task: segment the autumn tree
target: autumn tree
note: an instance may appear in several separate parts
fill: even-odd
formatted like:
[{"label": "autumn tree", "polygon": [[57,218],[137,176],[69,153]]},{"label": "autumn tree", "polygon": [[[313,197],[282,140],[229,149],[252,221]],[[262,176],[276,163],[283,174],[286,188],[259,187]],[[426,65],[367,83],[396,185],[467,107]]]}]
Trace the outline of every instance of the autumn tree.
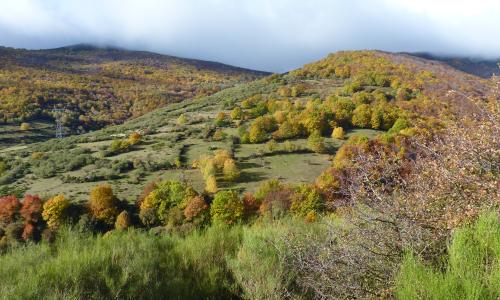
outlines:
[{"label": "autumn tree", "polygon": [[332,132],[332,138],[339,139],[344,139],[345,137],[344,129],[341,127],[335,127]]},{"label": "autumn tree", "polygon": [[114,225],[115,219],[119,212],[118,207],[119,201],[113,193],[111,186],[107,184],[102,184],[94,187],[90,194],[90,197],[88,203],[88,207],[91,214],[95,219],[103,222],[109,225]]},{"label": "autumn tree", "polygon": [[371,124],[371,114],[372,114],[370,106],[367,104],[361,104],[354,110],[352,118],[352,125],[361,128],[369,128]]},{"label": "autumn tree", "polygon": [[319,132],[315,131],[309,136],[308,141],[308,147],[313,151],[317,153],[326,153],[327,151],[324,141],[324,139],[320,134]]},{"label": "autumn tree", "polygon": [[290,208],[291,212],[299,216],[304,217],[308,216],[312,212],[317,214],[323,211],[325,207],[324,200],[319,190],[312,186],[304,184],[298,187],[295,192],[292,198],[292,203]]},{"label": "autumn tree", "polygon": [[233,159],[226,159],[224,163],[223,170],[223,174],[225,179],[229,181],[233,181],[239,178],[241,172],[240,171],[236,164],[235,160]]},{"label": "autumn tree", "polygon": [[227,125],[228,122],[226,113],[222,112],[219,112],[216,117],[214,121],[215,125],[220,127],[226,125]]},{"label": "autumn tree", "polygon": [[352,100],[351,100],[347,98],[339,98],[332,101],[331,102],[331,108],[334,115],[336,121],[340,124],[348,125],[350,122],[352,117],[353,111],[354,111],[356,107]]},{"label": "autumn tree", "polygon": [[20,129],[20,130],[25,131],[29,130],[31,129],[31,125],[29,123],[23,122],[22,124],[21,122]]},{"label": "autumn tree", "polygon": [[131,221],[129,213],[127,211],[123,210],[117,217],[115,223],[115,228],[119,230],[124,230],[131,226]]},{"label": "autumn tree", "polygon": [[140,133],[133,131],[129,136],[127,140],[128,144],[133,145],[137,144],[141,141],[141,137],[142,138]]},{"label": "autumn tree", "polygon": [[26,194],[23,201],[22,206],[20,210],[20,214],[24,220],[24,228],[22,236],[23,240],[33,239],[37,240],[41,231],[41,227],[42,213],[42,204],[41,199],[37,196]]},{"label": "autumn tree", "polygon": [[209,176],[208,176],[205,181],[205,191],[209,193],[216,193],[218,189],[217,185],[217,181],[215,176],[213,175]]},{"label": "autumn tree", "polygon": [[140,209],[139,216],[144,225],[151,226],[162,224],[166,225],[170,211],[175,208],[183,209],[188,199],[189,199],[197,194],[192,187],[183,182],[167,180],[157,183],[157,186],[144,200],[141,204]]},{"label": "autumn tree", "polygon": [[70,202],[62,195],[58,195],[51,198],[46,202],[44,203],[43,207],[42,218],[46,221],[49,228],[56,228],[64,221],[67,216],[67,210],[70,206]]},{"label": "autumn tree", "polygon": [[214,222],[219,222],[229,224],[233,224],[237,223],[243,219],[244,213],[244,206],[243,202],[239,197],[237,191],[227,190],[218,192],[215,196],[210,209],[210,214]]},{"label": "autumn tree", "polygon": [[231,111],[230,116],[233,121],[237,120],[241,120],[243,116],[243,112],[241,108],[240,107],[236,107]]},{"label": "autumn tree", "polygon": [[20,201],[14,196],[5,196],[0,198],[0,224],[8,224],[14,221],[18,216],[21,205]]},{"label": "autumn tree", "polygon": [[209,207],[205,200],[202,196],[195,196],[191,198],[190,198],[183,212],[185,219],[190,222],[195,220],[199,220],[201,222],[207,221],[209,213]]}]

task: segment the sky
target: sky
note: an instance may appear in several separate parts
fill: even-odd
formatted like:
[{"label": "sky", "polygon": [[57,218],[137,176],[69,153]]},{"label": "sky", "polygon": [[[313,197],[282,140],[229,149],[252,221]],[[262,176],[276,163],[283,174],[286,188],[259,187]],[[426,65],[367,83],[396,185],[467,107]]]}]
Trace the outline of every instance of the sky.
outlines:
[{"label": "sky", "polygon": [[52,48],[81,43],[90,43],[139,50],[145,50],[177,56],[216,61],[247,68],[277,72],[287,71],[321,58],[329,53],[341,50],[376,49],[390,51],[420,52],[493,58],[500,58],[500,0],[476,0],[472,1],[452,0],[0,0],[0,45],[19,48],[35,49]]}]

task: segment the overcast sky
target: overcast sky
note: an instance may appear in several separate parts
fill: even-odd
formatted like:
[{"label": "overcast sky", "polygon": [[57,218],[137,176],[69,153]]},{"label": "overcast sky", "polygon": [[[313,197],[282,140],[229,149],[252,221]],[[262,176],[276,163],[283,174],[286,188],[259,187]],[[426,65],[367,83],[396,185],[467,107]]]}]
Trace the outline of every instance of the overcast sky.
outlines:
[{"label": "overcast sky", "polygon": [[500,57],[500,0],[253,0],[0,0],[0,45],[33,49],[57,47],[84,42],[119,46],[132,49],[147,50],[179,56],[217,61],[244,67],[279,72],[289,70],[322,57],[333,51],[356,49],[378,49],[392,51],[427,51],[448,54]]}]

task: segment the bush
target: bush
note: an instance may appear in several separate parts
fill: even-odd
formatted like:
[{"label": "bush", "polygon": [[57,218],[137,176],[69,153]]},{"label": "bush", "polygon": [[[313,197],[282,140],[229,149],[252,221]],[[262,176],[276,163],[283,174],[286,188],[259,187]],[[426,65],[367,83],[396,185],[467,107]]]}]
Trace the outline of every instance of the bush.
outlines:
[{"label": "bush", "polygon": [[221,191],[216,194],[212,203],[210,210],[211,217],[214,222],[219,222],[229,224],[233,224],[237,223],[243,219],[244,213],[244,206],[243,202],[239,197],[236,191],[229,190],[227,191]]},{"label": "bush", "polygon": [[23,123],[20,124],[20,130],[22,131],[26,131],[31,129],[31,125],[28,123],[23,122]]},{"label": "bush", "polygon": [[216,177],[213,175],[211,175],[207,177],[205,183],[205,191],[212,194],[216,193],[218,189]]},{"label": "bush", "polygon": [[243,232],[243,241],[235,257],[229,260],[229,265],[236,281],[241,286],[244,299],[288,299],[293,291],[294,277],[291,269],[286,266],[285,259],[287,250],[284,244],[279,242],[281,236],[286,235],[286,228],[280,224],[273,223],[245,228]]},{"label": "bush", "polygon": [[115,224],[115,229],[120,230],[124,230],[131,226],[131,222],[130,217],[128,212],[124,210],[117,216]]},{"label": "bush", "polygon": [[21,205],[20,201],[14,196],[6,196],[0,198],[0,225],[4,224],[8,224],[15,221],[15,219],[17,219]]},{"label": "bush", "polygon": [[41,199],[37,196],[27,195],[26,194],[24,198],[21,209],[20,210],[20,214],[24,220],[25,226],[23,233],[23,239],[26,240],[30,239],[37,240],[39,239],[39,235],[43,226],[40,221],[42,220],[42,204]]},{"label": "bush", "polygon": [[361,104],[354,110],[352,118],[352,125],[357,127],[364,128],[369,128],[371,125],[371,114],[372,114],[370,106],[366,104]]},{"label": "bush", "polygon": [[118,207],[119,201],[113,193],[111,186],[106,184],[96,186],[92,189],[88,203],[89,210],[92,217],[109,225],[113,225],[117,216],[119,212]]},{"label": "bush", "polygon": [[47,223],[50,228],[56,228],[63,223],[67,216],[67,210],[70,205],[69,201],[62,195],[57,195],[44,203],[43,208],[42,217]]},{"label": "bush", "polygon": [[396,295],[400,299],[498,299],[500,295],[500,219],[498,213],[490,213],[484,215],[472,226],[459,229],[454,232],[451,243],[448,249],[447,266],[441,270],[425,264],[417,257],[410,254],[406,256],[396,280]]},{"label": "bush", "polygon": [[324,139],[320,134],[319,132],[315,131],[309,136],[308,141],[308,145],[309,149],[317,153],[326,153],[327,151],[324,141]]},{"label": "bush", "polygon": [[181,276],[171,265],[178,260],[172,252],[172,241],[166,238],[160,239],[136,232],[114,233],[105,237],[95,237],[64,230],[53,245],[43,244],[36,245],[10,252],[8,255],[0,257],[0,295],[4,299],[105,299],[114,298],[137,299],[156,299],[161,298],[165,295],[176,295],[181,298],[174,283],[177,276]]},{"label": "bush", "polygon": [[341,127],[335,127],[332,132],[332,138],[339,139],[344,139],[345,137],[344,129]]},{"label": "bush", "polygon": [[298,188],[293,196],[292,203],[290,208],[291,212],[298,216],[305,217],[311,212],[320,213],[324,210],[325,206],[324,200],[322,196],[319,191],[315,188],[308,185],[302,185]]},{"label": "bush", "polygon": [[195,196],[188,201],[183,213],[186,220],[190,222],[194,222],[200,224],[204,223],[209,220],[209,207],[205,200],[202,196]]},{"label": "bush", "polygon": [[196,195],[196,193],[192,187],[183,182],[166,180],[157,184],[157,186],[144,200],[141,204],[139,215],[143,223],[148,226],[159,225],[159,222],[166,226],[168,219],[168,215],[170,210],[177,207],[183,209],[190,198]]},{"label": "bush", "polygon": [[226,159],[224,163],[223,170],[223,174],[225,179],[229,181],[233,181],[239,178],[241,172],[238,168],[234,159]]},{"label": "bush", "polygon": [[127,143],[130,145],[134,145],[138,144],[141,140],[142,136],[139,133],[134,131],[128,136]]},{"label": "bush", "polygon": [[396,134],[400,132],[400,131],[410,127],[410,125],[408,121],[406,119],[402,118],[398,118],[394,124],[389,130],[388,133],[394,133]]}]

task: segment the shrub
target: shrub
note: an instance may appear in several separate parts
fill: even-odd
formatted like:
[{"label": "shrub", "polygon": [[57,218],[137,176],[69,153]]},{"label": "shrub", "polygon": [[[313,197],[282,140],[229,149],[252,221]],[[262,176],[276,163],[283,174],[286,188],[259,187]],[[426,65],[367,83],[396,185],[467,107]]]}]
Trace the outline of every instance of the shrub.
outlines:
[{"label": "shrub", "polygon": [[399,133],[400,131],[410,127],[410,125],[408,121],[406,119],[402,118],[398,118],[395,122],[393,126],[389,129],[388,133]]},{"label": "shrub", "polygon": [[141,141],[142,135],[137,132],[133,131],[128,137],[127,141],[129,145],[133,145],[137,144]]},{"label": "shrub", "polygon": [[236,281],[242,289],[244,299],[301,299],[300,295],[294,295],[299,297],[293,298],[294,273],[287,265],[285,261],[288,252],[285,245],[280,242],[281,237],[287,234],[286,227],[275,223],[261,226],[254,226],[249,228],[245,228],[243,232],[243,241],[237,252],[235,257],[229,260],[229,265]]},{"label": "shrub", "polygon": [[357,127],[364,128],[369,128],[371,124],[371,114],[372,114],[370,106],[366,104],[361,104],[354,110],[352,118],[352,125]]},{"label": "shrub", "polygon": [[273,139],[269,140],[266,144],[267,147],[269,152],[272,153],[277,150],[278,146],[277,142]]},{"label": "shrub", "polygon": [[42,219],[42,204],[41,199],[37,196],[27,195],[26,194],[24,198],[20,211],[20,215],[21,215],[25,222],[25,226],[23,234],[23,240],[32,239],[38,239],[38,235],[41,228],[39,223]]},{"label": "shrub", "polygon": [[310,212],[319,213],[323,211],[325,207],[324,200],[319,191],[315,188],[308,185],[300,185],[297,189],[293,197],[292,202],[290,209],[293,214],[303,217],[306,217]]},{"label": "shrub", "polygon": [[170,210],[177,207],[184,208],[188,200],[192,197],[196,195],[196,193],[192,187],[183,182],[166,180],[158,184],[156,188],[147,196],[141,204],[139,216],[144,224],[148,226],[158,225],[160,222],[166,226],[168,215]]},{"label": "shrub", "polygon": [[233,181],[239,178],[240,174],[240,170],[238,168],[234,159],[229,159],[225,160],[223,168],[223,174],[225,179],[229,181]]},{"label": "shrub", "polygon": [[187,117],[183,114],[181,114],[177,119],[177,124],[179,125],[183,125],[187,123]]},{"label": "shrub", "polygon": [[213,175],[211,175],[207,177],[205,181],[205,191],[212,194],[216,193],[218,189],[217,185],[217,181],[215,176]]},{"label": "shrub", "polygon": [[125,151],[130,147],[130,143],[126,140],[114,140],[111,144],[109,148],[109,150],[111,153],[112,154],[121,152]]},{"label": "shrub", "polygon": [[153,190],[157,188],[157,185],[155,181],[151,181],[144,187],[141,193],[138,197],[136,201],[136,206],[140,208],[141,204],[144,200]]},{"label": "shrub", "polygon": [[131,222],[130,217],[128,212],[124,210],[117,216],[115,224],[115,228],[118,230],[123,230],[128,228],[129,226],[130,228]]},{"label": "shrub", "polygon": [[244,213],[244,206],[243,202],[239,197],[236,191],[229,190],[227,191],[221,191],[216,194],[213,201],[210,209],[210,213],[211,217],[214,222],[220,222],[228,224],[233,224],[237,223],[243,219]]},{"label": "shrub", "polygon": [[406,255],[396,280],[396,294],[399,299],[496,299],[500,296],[500,219],[498,213],[490,213],[481,216],[474,225],[456,230],[453,234],[451,243],[448,249],[447,266],[441,270],[425,264],[417,257],[411,254]]},{"label": "shrub", "polygon": [[28,123],[24,122],[20,124],[20,130],[23,131],[29,130],[31,129],[31,125]]},{"label": "shrub", "polygon": [[92,189],[88,203],[88,206],[91,216],[98,220],[110,225],[114,224],[116,217],[119,212],[118,207],[119,201],[113,193],[111,186],[106,184],[96,186]]},{"label": "shrub", "polygon": [[213,140],[216,141],[220,141],[224,140],[224,139],[226,135],[222,130],[219,129],[215,131],[212,137]]},{"label": "shrub", "polygon": [[242,108],[236,107],[231,111],[230,116],[233,121],[236,120],[241,120],[243,116],[243,113],[241,109]]},{"label": "shrub", "polygon": [[70,205],[69,201],[62,195],[57,195],[44,203],[43,208],[42,217],[47,223],[50,228],[56,228],[61,225],[67,216],[67,210]]},{"label": "shrub", "polygon": [[15,220],[18,216],[21,205],[20,201],[14,196],[5,196],[0,198],[0,226],[3,222],[3,224],[8,224],[15,221]]},{"label": "shrub", "polygon": [[261,183],[258,188],[254,195],[255,197],[258,201],[262,201],[267,194],[272,191],[276,191],[281,189],[283,187],[282,186],[281,182],[277,179],[271,179]]},{"label": "shrub", "polygon": [[308,141],[308,148],[317,153],[326,153],[327,151],[326,147],[324,143],[324,139],[320,134],[319,132],[315,131],[309,136]]},{"label": "shrub", "polygon": [[197,196],[193,197],[188,201],[186,206],[183,212],[185,217],[187,221],[193,221],[196,219],[203,221],[208,218],[209,207],[204,198],[200,196]]},{"label": "shrub", "polygon": [[341,127],[335,127],[333,131],[332,132],[332,138],[339,139],[344,139],[345,137],[344,129]]},{"label": "shrub", "polygon": [[278,219],[284,217],[289,212],[291,205],[294,192],[290,187],[280,185],[280,188],[275,188],[266,193],[266,194],[262,200],[259,209],[260,214],[269,216],[274,219]]},{"label": "shrub", "polygon": [[214,121],[214,124],[219,127],[220,127],[224,126],[228,124],[228,120],[226,114],[223,112],[219,112],[216,117]]}]

